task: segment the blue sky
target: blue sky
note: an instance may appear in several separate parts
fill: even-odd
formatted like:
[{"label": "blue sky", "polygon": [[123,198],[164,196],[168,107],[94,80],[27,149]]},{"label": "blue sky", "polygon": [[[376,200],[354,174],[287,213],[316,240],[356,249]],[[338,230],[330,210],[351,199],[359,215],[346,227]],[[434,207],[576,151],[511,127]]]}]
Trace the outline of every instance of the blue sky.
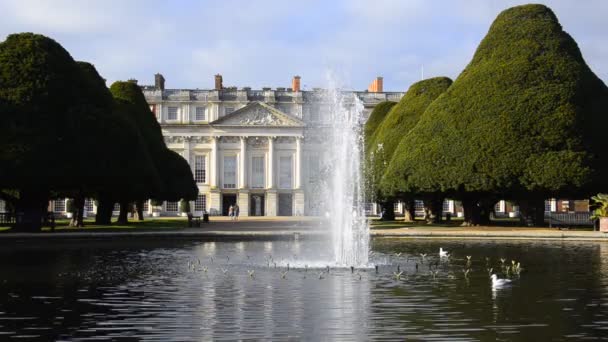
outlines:
[{"label": "blue sky", "polygon": [[[4,39],[9,33],[28,31],[44,34],[57,40],[78,60],[91,61],[109,82],[134,78],[141,84],[153,84],[153,73],[160,72],[165,76],[168,88],[212,88],[214,74],[221,73],[227,86],[276,87],[289,87],[293,75],[301,75],[304,88],[326,86],[328,70],[335,74],[344,88],[365,89],[375,76],[384,76],[385,90],[402,91],[421,78],[421,65],[424,65],[424,78],[443,75],[455,78],[471,59],[477,46],[498,13],[507,8],[527,1],[469,0],[420,0],[252,1],[196,1],[114,0],[94,1],[0,0],[0,38]],[[543,2],[555,11],[564,29],[576,39],[587,62],[595,73],[606,82],[608,72],[608,0],[555,0]]]}]

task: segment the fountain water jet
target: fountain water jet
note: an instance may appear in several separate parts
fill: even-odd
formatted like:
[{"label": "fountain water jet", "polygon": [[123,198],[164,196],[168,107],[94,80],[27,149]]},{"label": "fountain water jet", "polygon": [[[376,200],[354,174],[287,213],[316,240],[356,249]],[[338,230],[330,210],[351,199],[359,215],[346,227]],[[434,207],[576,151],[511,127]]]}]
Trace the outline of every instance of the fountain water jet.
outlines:
[{"label": "fountain water jet", "polygon": [[365,216],[362,167],[363,147],[362,124],[363,104],[353,92],[342,92],[336,87],[332,85],[325,93],[324,100],[328,105],[327,113],[323,113],[326,117],[330,130],[326,146],[327,161],[325,198],[329,200],[327,204],[329,229],[331,233],[334,261],[337,265],[345,267],[356,266],[368,266],[369,244],[369,226]]}]

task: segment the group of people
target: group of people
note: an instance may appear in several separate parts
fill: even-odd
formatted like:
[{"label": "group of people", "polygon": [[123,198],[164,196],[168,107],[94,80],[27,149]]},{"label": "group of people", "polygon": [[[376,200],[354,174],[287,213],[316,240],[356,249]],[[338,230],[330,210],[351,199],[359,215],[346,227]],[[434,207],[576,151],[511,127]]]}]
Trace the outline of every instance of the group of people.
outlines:
[{"label": "group of people", "polygon": [[230,205],[229,209],[228,210],[228,216],[229,216],[231,220],[237,220],[239,213],[240,210],[238,205],[236,204],[234,205]]}]

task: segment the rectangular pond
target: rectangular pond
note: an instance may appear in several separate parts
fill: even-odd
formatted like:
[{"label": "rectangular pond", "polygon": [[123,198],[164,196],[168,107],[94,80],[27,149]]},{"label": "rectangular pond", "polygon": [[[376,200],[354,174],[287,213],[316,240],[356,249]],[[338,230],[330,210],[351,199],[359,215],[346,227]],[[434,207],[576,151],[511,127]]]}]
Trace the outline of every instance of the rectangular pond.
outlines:
[{"label": "rectangular pond", "polygon": [[[375,239],[372,244],[371,267],[358,269],[327,267],[326,254],[329,249],[322,241],[183,241],[178,240],[116,241],[94,241],[5,244],[0,249],[0,340],[107,340],[138,339],[165,341],[260,339],[273,340],[506,340],[510,341],[596,339],[608,336],[608,243],[594,242],[456,241],[401,239]],[[512,280],[505,286],[493,288],[489,273]],[[439,258],[438,251],[440,247],[450,252],[450,258]],[[521,273],[513,272],[513,262],[520,263]]]}]

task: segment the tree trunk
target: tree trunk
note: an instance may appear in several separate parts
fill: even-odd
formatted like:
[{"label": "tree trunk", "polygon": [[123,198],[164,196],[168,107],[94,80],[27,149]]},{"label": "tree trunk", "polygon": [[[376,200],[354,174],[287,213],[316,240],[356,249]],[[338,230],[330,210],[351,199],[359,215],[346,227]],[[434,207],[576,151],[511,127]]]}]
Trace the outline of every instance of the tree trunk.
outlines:
[{"label": "tree trunk", "polygon": [[383,221],[395,221],[394,202],[390,201],[389,201],[385,202],[381,202],[381,209],[383,213],[382,218]]},{"label": "tree trunk", "polygon": [[529,226],[544,226],[544,217],[545,203],[544,199],[531,199],[527,200],[522,200],[518,201],[519,206],[520,210],[520,221],[522,225]]},{"label": "tree trunk", "polygon": [[144,213],[143,209],[144,205],[144,201],[142,200],[138,200],[135,202],[136,208],[136,219],[139,221],[144,221]]},{"label": "tree trunk", "polygon": [[100,197],[98,200],[98,204],[96,216],[95,223],[101,225],[107,225],[111,224],[111,219],[114,205],[114,201],[107,198]]},{"label": "tree trunk", "polygon": [[408,222],[412,222],[415,221],[415,201],[413,200],[408,200],[403,203],[404,207],[404,221]]},{"label": "tree trunk", "polygon": [[463,209],[464,213],[464,219],[463,226],[476,226],[480,225],[481,215],[477,201],[478,200],[468,198],[462,200]]},{"label": "tree trunk", "polygon": [[482,199],[478,201],[477,205],[479,209],[479,225],[484,225],[486,226],[491,224],[491,213],[492,213],[494,209],[493,209],[496,202],[494,199]]},{"label": "tree trunk", "polygon": [[21,190],[19,201],[17,202],[16,215],[16,222],[15,229],[21,231],[40,231],[42,227],[43,214],[46,215],[48,206],[48,193],[44,191],[28,190]]},{"label": "tree trunk", "polygon": [[85,201],[84,196],[81,194],[83,193],[79,193],[75,196],[74,200],[74,204],[75,212],[74,212],[69,225],[71,227],[84,227],[83,219],[84,217],[84,207]]},{"label": "tree trunk", "polygon": [[426,219],[427,223],[441,223],[442,221],[443,205],[444,197],[435,197],[425,201]]},{"label": "tree trunk", "polygon": [[121,201],[120,204],[120,209],[118,218],[116,222],[118,224],[127,224],[128,222],[128,215],[131,210],[130,209],[130,203],[127,201]]}]

